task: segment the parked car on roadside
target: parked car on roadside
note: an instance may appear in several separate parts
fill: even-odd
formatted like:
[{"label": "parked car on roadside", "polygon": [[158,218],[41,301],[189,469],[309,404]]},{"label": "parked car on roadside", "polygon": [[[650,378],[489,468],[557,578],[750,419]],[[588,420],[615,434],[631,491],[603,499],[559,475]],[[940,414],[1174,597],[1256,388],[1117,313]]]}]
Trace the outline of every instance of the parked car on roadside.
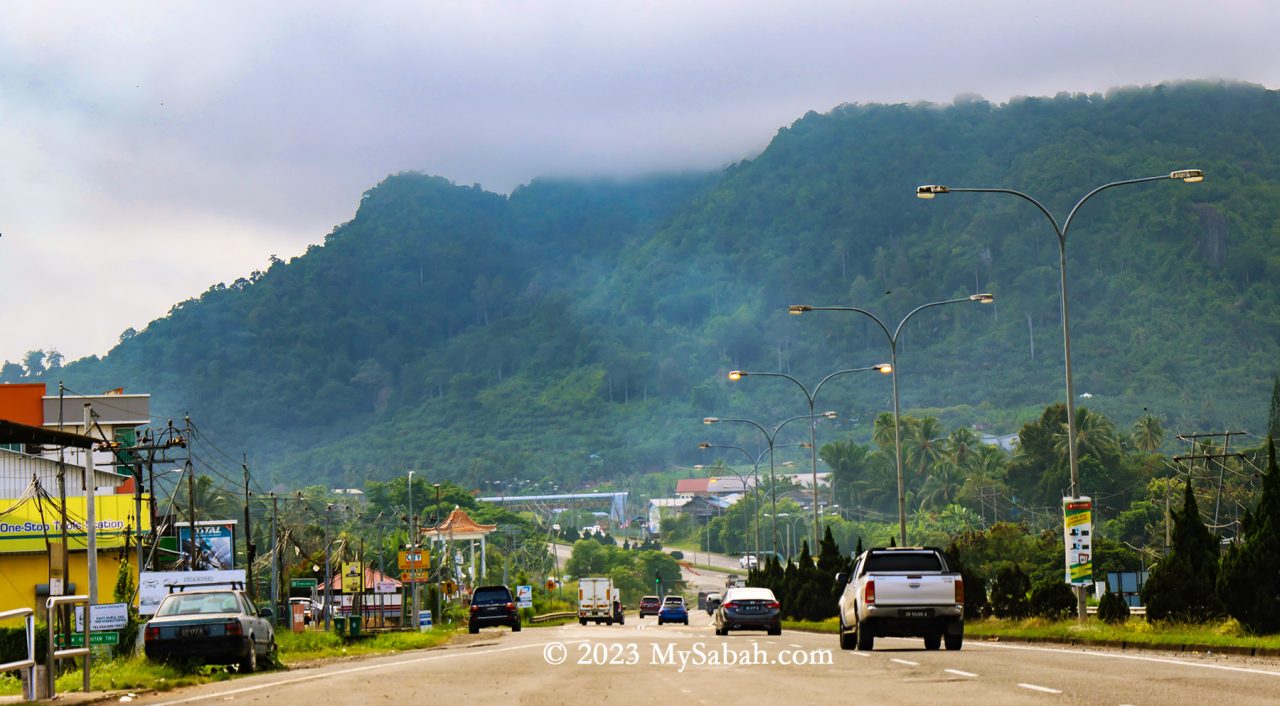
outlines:
[{"label": "parked car on roadside", "polygon": [[661,609],[662,603],[660,598],[655,595],[650,595],[641,597],[638,607],[638,617],[643,618],[647,615],[658,615]]},{"label": "parked car on roadside", "polygon": [[780,604],[772,591],[766,588],[748,587],[736,587],[728,590],[723,596],[723,600],[714,613],[714,626],[717,635],[726,635],[732,630],[744,630],[748,629],[765,630],[771,635],[781,635],[781,621]]},{"label": "parked car on roadside", "polygon": [[683,596],[669,595],[663,601],[662,606],[658,614],[658,624],[662,625],[669,622],[677,622],[685,625],[689,625],[689,616],[687,607]]},{"label": "parked car on roadside", "polygon": [[468,624],[469,633],[476,634],[481,627],[500,626],[509,626],[513,632],[520,632],[521,622],[515,600],[509,588],[503,585],[477,587],[471,596],[470,612]]},{"label": "parked car on roadside", "polygon": [[274,660],[276,646],[269,608],[258,609],[241,588],[187,590],[169,594],[160,602],[154,617],[145,624],[143,632],[145,654],[150,660],[163,661],[181,659],[213,664],[237,664],[241,673],[255,672],[261,659]]}]

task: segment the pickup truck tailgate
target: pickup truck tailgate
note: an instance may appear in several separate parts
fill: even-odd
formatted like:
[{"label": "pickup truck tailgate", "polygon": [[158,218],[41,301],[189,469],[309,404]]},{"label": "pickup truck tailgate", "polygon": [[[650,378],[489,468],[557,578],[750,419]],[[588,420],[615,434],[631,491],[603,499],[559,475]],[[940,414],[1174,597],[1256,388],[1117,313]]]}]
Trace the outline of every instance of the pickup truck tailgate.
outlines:
[{"label": "pickup truck tailgate", "polygon": [[871,574],[867,578],[874,581],[875,597],[875,605],[938,605],[955,603],[955,584],[959,574],[927,575],[895,574]]}]

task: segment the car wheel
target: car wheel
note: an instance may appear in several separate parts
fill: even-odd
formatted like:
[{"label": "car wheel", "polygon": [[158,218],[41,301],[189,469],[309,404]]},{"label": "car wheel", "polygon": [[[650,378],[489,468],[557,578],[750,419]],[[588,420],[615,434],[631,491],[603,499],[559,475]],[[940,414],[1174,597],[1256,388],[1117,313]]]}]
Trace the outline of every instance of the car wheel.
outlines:
[{"label": "car wheel", "polygon": [[857,649],[861,651],[873,651],[874,637],[871,633],[870,629],[861,622],[855,624],[855,636]]},{"label": "car wheel", "polygon": [[946,633],[944,637],[945,646],[947,650],[959,650],[962,648],[963,638],[963,633],[955,633],[957,634]]},{"label": "car wheel", "polygon": [[520,632],[522,628],[522,623],[518,620],[511,625],[512,632]]},{"label": "car wheel", "polygon": [[855,636],[851,631],[846,630],[842,623],[839,629],[839,641],[841,649],[846,650],[854,650],[856,645]]},{"label": "car wheel", "polygon": [[469,623],[468,628],[470,634],[477,634],[479,630],[479,626],[473,623]]},{"label": "car wheel", "polygon": [[688,619],[685,619],[682,624],[686,626],[690,624],[689,623]]},{"label": "car wheel", "polygon": [[658,625],[660,625],[660,626],[664,624],[664,622],[660,617],[658,620]]},{"label": "car wheel", "polygon": [[580,619],[580,621],[579,621],[581,626],[585,626],[587,624],[587,620],[585,619]]},{"label": "car wheel", "polygon": [[257,667],[257,652],[252,635],[247,640],[247,653],[242,659],[239,664],[238,671],[243,674],[253,673]]},{"label": "car wheel", "polygon": [[782,630],[780,626],[772,627],[768,629],[768,634],[772,636],[778,636],[782,634]]},{"label": "car wheel", "polygon": [[937,650],[941,647],[942,635],[938,633],[927,635],[924,638],[925,650]]}]

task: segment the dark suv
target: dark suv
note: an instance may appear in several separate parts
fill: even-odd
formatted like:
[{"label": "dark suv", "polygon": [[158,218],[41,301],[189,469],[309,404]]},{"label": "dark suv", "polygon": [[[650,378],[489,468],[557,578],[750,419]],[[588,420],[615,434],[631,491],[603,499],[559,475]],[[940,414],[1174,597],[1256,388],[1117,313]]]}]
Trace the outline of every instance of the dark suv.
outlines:
[{"label": "dark suv", "polygon": [[521,622],[513,596],[508,587],[504,585],[478,587],[471,598],[469,625],[469,632],[475,634],[482,627],[505,625],[511,627],[513,632],[521,631]]},{"label": "dark suv", "polygon": [[641,619],[648,615],[658,615],[661,608],[661,599],[657,596],[643,596],[640,601],[638,609],[638,614]]}]

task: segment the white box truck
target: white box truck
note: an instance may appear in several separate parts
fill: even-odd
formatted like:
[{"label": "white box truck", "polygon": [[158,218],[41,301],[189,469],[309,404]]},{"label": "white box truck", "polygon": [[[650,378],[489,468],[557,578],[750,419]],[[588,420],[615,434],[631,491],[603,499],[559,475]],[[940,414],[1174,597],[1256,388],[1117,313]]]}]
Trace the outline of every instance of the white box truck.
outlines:
[{"label": "white box truck", "polygon": [[614,587],[611,578],[580,578],[579,583],[579,601],[578,616],[580,625],[585,625],[590,620],[598,624],[603,622],[610,626],[615,622],[624,624],[620,591]]}]

